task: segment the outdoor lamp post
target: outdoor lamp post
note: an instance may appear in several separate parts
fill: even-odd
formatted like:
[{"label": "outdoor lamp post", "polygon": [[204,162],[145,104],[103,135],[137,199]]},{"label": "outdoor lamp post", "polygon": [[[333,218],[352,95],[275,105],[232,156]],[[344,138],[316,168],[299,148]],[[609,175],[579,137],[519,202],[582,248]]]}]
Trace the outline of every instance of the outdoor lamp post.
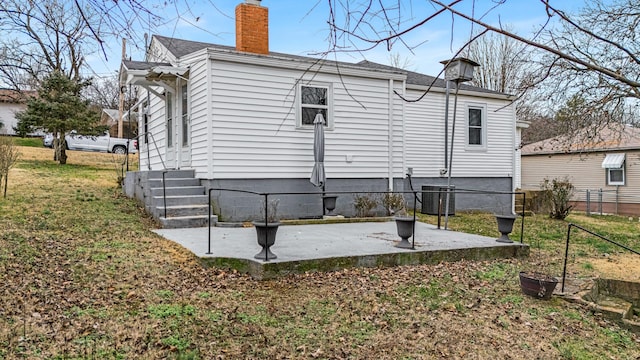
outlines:
[{"label": "outdoor lamp post", "polygon": [[[447,174],[447,189],[445,209],[445,231],[448,227],[448,221],[450,198],[451,174],[451,170],[453,151],[457,102],[457,96],[460,83],[472,80],[475,67],[480,66],[476,62],[466,58],[459,57],[448,60],[440,61],[445,67],[446,92],[445,101],[445,151],[444,162],[445,166],[441,174]],[[450,84],[453,81],[456,85],[456,90],[454,100],[454,104],[450,151],[448,151],[448,115]]]}]

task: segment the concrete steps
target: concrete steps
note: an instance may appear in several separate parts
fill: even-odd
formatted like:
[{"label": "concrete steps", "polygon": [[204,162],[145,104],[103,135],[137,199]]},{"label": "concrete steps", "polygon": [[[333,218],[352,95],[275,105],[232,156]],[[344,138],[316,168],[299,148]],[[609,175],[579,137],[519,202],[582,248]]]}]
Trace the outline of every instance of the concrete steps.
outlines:
[{"label": "concrete steps", "polygon": [[[640,333],[640,283],[631,282],[613,279],[605,279],[600,278],[585,282],[585,285],[573,289],[569,288],[564,294],[558,293],[567,301],[578,303],[589,308],[607,318],[617,322],[622,326],[636,333]],[[568,279],[569,285],[571,285],[572,279]]]},{"label": "concrete steps", "polygon": [[[148,185],[150,189],[150,196],[145,201],[151,210],[154,217],[159,221],[163,228],[187,228],[208,226],[209,218],[208,198],[205,188],[200,185],[200,180],[195,178],[194,170],[170,170],[166,171],[149,171],[148,176]],[[212,214],[211,219],[212,224],[217,224],[217,216]]]}]

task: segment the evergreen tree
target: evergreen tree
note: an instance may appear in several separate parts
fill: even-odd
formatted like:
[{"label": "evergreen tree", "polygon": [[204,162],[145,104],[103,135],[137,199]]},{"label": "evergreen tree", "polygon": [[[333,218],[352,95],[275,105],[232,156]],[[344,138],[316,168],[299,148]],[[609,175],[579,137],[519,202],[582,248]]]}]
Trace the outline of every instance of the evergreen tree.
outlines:
[{"label": "evergreen tree", "polygon": [[65,165],[67,159],[65,137],[72,129],[81,132],[91,131],[99,119],[99,114],[91,110],[88,101],[82,99],[80,95],[83,88],[89,85],[88,81],[71,79],[59,71],[54,71],[43,80],[37,96],[29,99],[25,110],[17,115],[19,121],[31,125],[35,128],[41,129],[54,134],[54,146],[55,152],[54,159]]}]

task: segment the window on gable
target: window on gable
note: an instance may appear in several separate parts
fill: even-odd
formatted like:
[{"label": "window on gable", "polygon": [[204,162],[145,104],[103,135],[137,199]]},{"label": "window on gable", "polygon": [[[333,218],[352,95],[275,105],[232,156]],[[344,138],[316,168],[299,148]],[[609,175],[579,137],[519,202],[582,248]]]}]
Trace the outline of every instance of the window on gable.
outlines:
[{"label": "window on gable", "polygon": [[486,124],[485,107],[481,106],[469,106],[467,109],[467,146],[471,148],[482,148],[486,147]]},{"label": "window on gable", "polygon": [[299,107],[297,125],[299,127],[312,127],[314,119],[318,113],[322,114],[325,121],[325,127],[332,127],[331,110],[331,87],[328,85],[301,85],[299,88]]},{"label": "window on gable", "polygon": [[607,178],[607,185],[625,185],[625,153],[616,153],[614,154],[607,154],[604,159],[601,166],[605,169]]}]

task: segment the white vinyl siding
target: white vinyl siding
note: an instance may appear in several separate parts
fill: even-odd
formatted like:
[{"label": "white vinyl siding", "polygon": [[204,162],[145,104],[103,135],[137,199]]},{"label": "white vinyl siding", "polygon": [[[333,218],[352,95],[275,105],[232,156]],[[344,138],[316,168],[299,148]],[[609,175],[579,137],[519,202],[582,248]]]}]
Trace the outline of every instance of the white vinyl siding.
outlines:
[{"label": "white vinyl siding", "polygon": [[[486,147],[483,152],[468,148],[466,132],[467,106],[478,106],[480,98],[464,95],[458,95],[452,168],[452,177],[513,177],[514,166],[515,138],[514,106],[505,100],[493,99],[482,99],[486,122]],[[413,167],[414,177],[438,177],[445,164],[444,153],[444,113],[445,97],[444,93],[433,92],[426,95],[421,101],[405,103],[405,154],[406,167]],[[453,100],[450,98],[449,131],[449,148],[451,145],[451,135],[453,131]],[[422,95],[422,91],[407,90],[407,98],[416,99]]]},{"label": "white vinyl siding", "polygon": [[[584,201],[586,189],[596,190],[600,189],[612,191],[617,187],[607,185],[607,172],[601,167],[606,153],[600,152],[573,154],[522,155],[522,189],[539,189],[540,182],[546,177],[550,179],[563,177],[567,176],[576,188],[575,199]],[[619,186],[619,197],[623,203],[640,203],[640,188],[637,184],[640,177],[640,151],[626,151],[625,170],[625,182],[627,186]]]},{"label": "white vinyl siding", "polygon": [[[154,95],[150,95],[150,101],[148,119],[149,142],[146,144],[139,142],[140,148],[140,168],[143,169],[148,167],[147,161],[149,161],[151,169],[163,169],[162,162],[166,161],[165,156],[164,145],[166,142],[165,136],[166,136],[165,128],[166,124],[165,109],[164,100]],[[162,155],[162,159],[158,152],[159,150]],[[142,96],[146,97],[146,92]]]},{"label": "white vinyl siding", "polygon": [[[12,127],[17,127],[17,120],[15,116],[16,112],[23,111],[27,106],[22,104],[6,103],[0,103],[0,122],[4,124],[0,130],[0,134],[16,135],[16,134]],[[40,131],[35,133],[41,133]]]},{"label": "white vinyl siding", "polygon": [[[296,127],[295,91],[297,79],[309,77],[316,83],[332,84],[333,92],[333,118],[334,128],[325,133],[325,169],[327,177],[354,178],[365,177],[386,178],[388,174],[388,120],[389,115],[388,80],[329,75],[319,73],[309,74],[301,70],[289,70],[218,61],[212,61],[211,89],[213,112],[213,150],[213,173],[216,178],[303,178],[310,176],[313,165],[313,127],[302,129]],[[343,83],[348,85],[348,93],[344,88]]]},{"label": "white vinyl siding", "polygon": [[203,177],[207,176],[206,170],[208,166],[210,144],[208,144],[208,132],[211,125],[208,120],[208,116],[209,107],[208,100],[209,82],[207,78],[207,70],[208,62],[205,55],[195,60],[190,66],[189,77],[190,104],[191,156],[191,167],[196,170],[196,176]]}]

